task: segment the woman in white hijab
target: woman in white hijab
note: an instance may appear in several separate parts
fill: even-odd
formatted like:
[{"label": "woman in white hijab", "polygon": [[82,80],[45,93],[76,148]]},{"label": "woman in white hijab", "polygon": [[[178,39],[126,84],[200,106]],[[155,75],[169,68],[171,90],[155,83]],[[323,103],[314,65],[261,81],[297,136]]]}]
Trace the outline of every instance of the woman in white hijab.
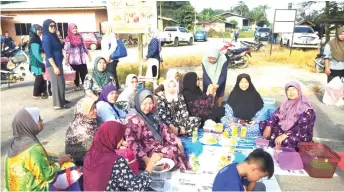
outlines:
[{"label": "woman in white hijab", "polygon": [[126,80],[125,87],[123,91],[119,96],[117,102],[118,105],[122,106],[122,110],[123,109],[126,111],[135,107],[135,103],[134,99],[137,92],[138,84],[138,80],[137,76],[133,74],[129,74],[126,78]]},{"label": "woman in white hijab", "polygon": [[[166,74],[166,79],[167,79],[171,78],[176,80],[178,86],[177,87],[178,94],[182,89],[183,91],[183,84],[182,80],[180,76],[180,73],[175,69],[169,69]],[[162,94],[164,91],[164,84],[161,84],[158,88],[154,90],[154,94],[158,96]]]},{"label": "woman in white hijab", "polygon": [[169,126],[171,132],[173,132],[177,135],[184,135],[191,136],[193,130],[199,128],[201,123],[201,119],[197,117],[190,117],[183,95],[179,94],[177,81],[172,77],[167,79],[164,83],[164,90],[158,99],[157,104],[157,112],[159,117],[162,122]]}]

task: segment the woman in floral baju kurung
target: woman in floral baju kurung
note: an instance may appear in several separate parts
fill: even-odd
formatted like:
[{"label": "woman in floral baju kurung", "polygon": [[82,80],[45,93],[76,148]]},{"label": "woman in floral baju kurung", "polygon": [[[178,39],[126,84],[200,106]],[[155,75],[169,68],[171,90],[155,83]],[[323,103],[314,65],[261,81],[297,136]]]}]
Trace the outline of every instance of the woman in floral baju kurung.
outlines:
[{"label": "woman in floral baju kurung", "polygon": [[248,74],[242,74],[238,75],[236,84],[229,97],[228,96],[227,104],[225,104],[225,116],[221,118],[221,122],[224,124],[224,128],[231,130],[236,125],[240,134],[240,132],[242,127],[247,127],[246,137],[256,137],[260,136],[259,123],[265,119],[267,111],[263,108],[264,104],[263,100],[260,95],[256,90]]},{"label": "woman in floral baju kurung", "polygon": [[198,129],[201,123],[201,119],[197,117],[192,117],[190,116],[183,96],[178,93],[178,85],[177,81],[173,78],[168,78],[164,83],[164,91],[161,96],[159,96],[157,103],[157,109],[158,115],[161,121],[170,127],[170,128],[175,134],[186,135],[191,136],[193,130]]},{"label": "woman in floral baju kurung", "polygon": [[189,169],[188,160],[184,153],[184,150],[181,141],[174,133],[170,133],[166,124],[161,123],[158,119],[152,112],[153,107],[154,105],[152,92],[148,90],[143,90],[136,95],[135,100],[135,107],[137,114],[129,118],[126,127],[126,132],[125,136],[128,148],[132,150],[135,154],[137,159],[139,160],[140,166],[142,168],[146,167],[147,163],[151,157],[153,153],[162,153],[164,157],[172,159],[174,161],[177,168],[185,169]]},{"label": "woman in floral baju kurung", "polygon": [[5,164],[4,168],[5,182],[5,187],[7,191],[48,191],[50,182],[54,180],[61,165],[65,162],[71,161],[70,155],[58,159],[55,163],[50,161],[44,148],[36,137],[37,134],[43,130],[43,123],[40,117],[40,110],[37,108],[26,108],[19,111],[14,118],[12,125],[13,133],[14,138],[11,143],[10,148],[4,160]]},{"label": "woman in floral baju kurung", "polygon": [[312,142],[314,124],[316,119],[316,114],[310,102],[302,93],[300,85],[296,82],[289,82],[285,87],[286,93],[288,100],[283,103],[275,112],[269,120],[260,123],[260,130],[264,137],[270,140],[270,147],[279,146],[293,148],[297,149],[298,142]]}]

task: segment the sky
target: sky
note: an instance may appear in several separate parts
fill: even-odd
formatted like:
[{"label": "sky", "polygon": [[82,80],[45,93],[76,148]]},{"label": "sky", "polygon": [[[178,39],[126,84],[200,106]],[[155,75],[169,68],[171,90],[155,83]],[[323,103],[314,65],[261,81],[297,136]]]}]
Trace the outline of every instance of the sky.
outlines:
[{"label": "sky", "polygon": [[[267,18],[270,22],[273,22],[274,17],[275,9],[288,9],[288,3],[292,2],[293,4],[293,8],[297,8],[295,7],[302,1],[288,0],[243,0],[249,8],[250,10],[260,5],[264,5],[266,4],[270,6],[270,9],[266,10]],[[233,5],[233,7],[237,4],[238,4],[239,0],[190,0],[190,2],[196,10],[198,12],[202,11],[204,8],[221,9],[229,10]],[[310,10],[315,9],[321,9],[323,3],[324,4],[326,3],[319,2],[318,5],[312,6]]]}]

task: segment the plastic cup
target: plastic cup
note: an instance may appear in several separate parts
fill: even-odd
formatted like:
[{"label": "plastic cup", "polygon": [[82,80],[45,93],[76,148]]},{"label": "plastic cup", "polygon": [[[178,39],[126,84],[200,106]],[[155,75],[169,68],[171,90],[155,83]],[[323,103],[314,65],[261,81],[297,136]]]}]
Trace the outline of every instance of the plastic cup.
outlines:
[{"label": "plastic cup", "polygon": [[238,133],[238,126],[234,126],[232,129],[232,135],[233,137],[237,137]]},{"label": "plastic cup", "polygon": [[246,127],[242,127],[241,129],[241,133],[240,134],[241,138],[246,138],[247,132],[247,128]]}]

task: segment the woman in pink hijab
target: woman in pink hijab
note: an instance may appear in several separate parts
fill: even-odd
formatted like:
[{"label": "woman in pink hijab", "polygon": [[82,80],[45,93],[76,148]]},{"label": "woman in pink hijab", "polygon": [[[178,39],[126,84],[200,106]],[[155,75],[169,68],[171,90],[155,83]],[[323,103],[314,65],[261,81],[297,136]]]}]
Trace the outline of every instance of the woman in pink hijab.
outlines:
[{"label": "woman in pink hijab", "polygon": [[65,40],[65,47],[64,47],[66,52],[65,63],[70,65],[76,73],[75,80],[74,79],[75,86],[74,91],[79,91],[83,89],[80,86],[80,77],[81,79],[82,85],[88,72],[88,71],[86,63],[86,59],[85,55],[87,55],[90,62],[92,60],[89,52],[83,40],[81,35],[78,33],[78,29],[76,24],[70,23],[68,26],[68,35]]},{"label": "woman in pink hijab", "polygon": [[261,133],[266,139],[270,139],[270,147],[279,146],[292,148],[296,148],[299,142],[312,142],[314,124],[316,119],[316,115],[315,111],[310,102],[302,93],[300,85],[296,82],[288,82],[285,87],[285,91],[288,99],[278,108],[269,120],[260,123],[260,129]]}]

